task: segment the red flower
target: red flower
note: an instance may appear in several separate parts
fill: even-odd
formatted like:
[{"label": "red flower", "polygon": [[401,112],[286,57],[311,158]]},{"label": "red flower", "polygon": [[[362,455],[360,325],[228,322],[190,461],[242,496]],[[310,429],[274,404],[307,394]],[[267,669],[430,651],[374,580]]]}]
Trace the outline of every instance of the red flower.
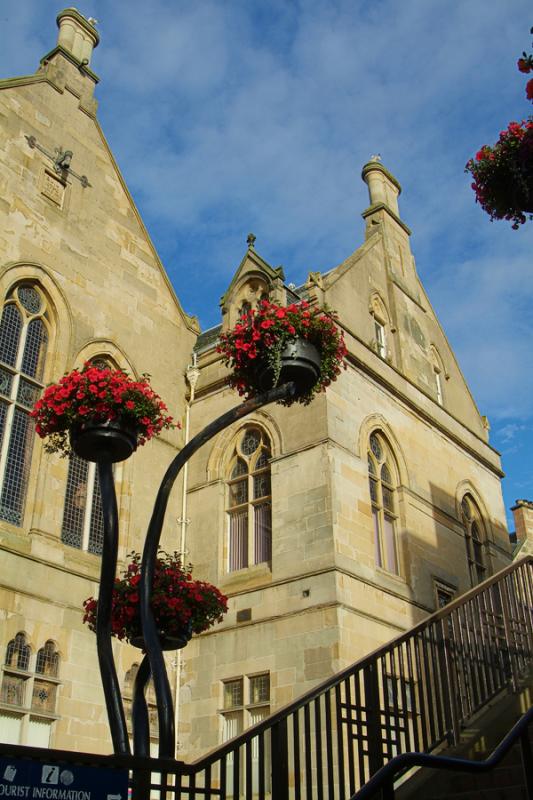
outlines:
[{"label": "red flower", "polygon": [[533,67],[530,62],[530,59],[523,58],[519,58],[517,63],[518,69],[523,73],[529,73],[533,68]]},{"label": "red flower", "polygon": [[138,381],[133,381],[125,372],[108,368],[100,369],[87,362],[80,371],[76,369],[59,380],[57,384],[47,387],[31,413],[38,424],[37,435],[50,440],[44,445],[47,451],[69,453],[68,431],[80,418],[98,423],[123,417],[137,430],[138,444],[142,444],[165,428],[175,427],[171,417],[164,414],[166,407],[150,386],[148,376],[144,376]]},{"label": "red flower", "polygon": [[257,315],[250,314],[247,320],[241,320],[232,330],[222,333],[216,350],[222,354],[224,363],[231,369],[229,382],[242,396],[253,397],[259,390],[257,383],[258,370],[255,365],[257,361],[272,368],[275,383],[279,376],[281,353],[287,343],[297,337],[307,339],[317,347],[321,356],[321,372],[316,384],[305,396],[299,398],[299,402],[306,403],[310,402],[315,393],[326,388],[327,384],[337,377],[346,351],[341,332],[337,328],[334,315],[329,312],[325,314],[319,309],[312,309],[306,300],[285,307],[277,305],[266,300],[260,301]]},{"label": "red flower", "polygon": [[[159,630],[168,636],[182,635],[185,625],[190,624],[193,632],[200,633],[222,619],[223,614],[227,611],[227,598],[214,586],[206,582],[193,580],[190,573],[191,566],[184,568],[177,553],[169,554],[161,552],[156,562],[152,592],[152,607]],[[136,553],[130,554],[131,562],[126,567],[121,578],[115,580],[112,604],[112,636],[129,641],[141,636],[140,613],[140,599],[138,589],[140,578],[141,556]],[[91,630],[95,631],[96,625],[97,601],[91,597],[83,602],[84,612],[83,621]]]},{"label": "red flower", "polygon": [[526,85],[526,95],[528,99],[533,101],[533,79],[530,79]]}]

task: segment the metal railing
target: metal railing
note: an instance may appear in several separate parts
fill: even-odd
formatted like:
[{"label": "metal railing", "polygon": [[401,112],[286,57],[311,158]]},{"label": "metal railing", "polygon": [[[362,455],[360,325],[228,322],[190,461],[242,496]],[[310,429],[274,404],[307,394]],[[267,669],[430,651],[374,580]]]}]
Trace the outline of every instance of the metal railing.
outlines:
[{"label": "metal railing", "polygon": [[292,703],[193,763],[127,756],[102,757],[0,745],[0,753],[47,762],[55,760],[128,769],[135,799],[205,800],[349,800],[386,764],[396,757],[414,751],[429,753],[442,742],[457,743],[463,726],[493,698],[505,690],[515,691],[533,662],[533,557],[528,557],[508,567],[381,648],[326,681]]},{"label": "metal railing", "polygon": [[349,800],[369,800],[379,795],[380,800],[394,800],[395,796],[394,779],[414,767],[443,770],[458,773],[481,774],[489,772],[499,765],[514,746],[520,743],[523,784],[528,800],[533,800],[533,760],[529,728],[533,720],[533,706],[519,720],[486,760],[475,760],[411,752],[397,756],[378,771],[362,789]]},{"label": "metal railing", "polygon": [[506,688],[514,692],[533,661],[533,557],[528,557],[495,575],[399,637],[315,688],[310,692],[194,763],[181,765],[176,772],[176,786],[172,788],[176,800],[210,798],[258,800],[347,800],[382,767],[395,756],[412,751],[429,752],[443,742],[458,743],[461,729],[473,715]]}]

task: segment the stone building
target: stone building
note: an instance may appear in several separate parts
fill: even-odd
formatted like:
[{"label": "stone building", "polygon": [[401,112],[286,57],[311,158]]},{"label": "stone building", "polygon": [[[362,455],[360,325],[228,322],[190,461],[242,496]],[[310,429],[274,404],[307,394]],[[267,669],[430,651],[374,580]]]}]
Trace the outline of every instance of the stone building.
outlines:
[{"label": "stone building", "polygon": [[[97,591],[101,526],[94,466],[46,455],[33,434],[27,411],[43,385],[90,358],[117,365],[137,375],[149,370],[155,387],[187,425],[149,444],[115,470],[121,526],[120,558],[141,546],[155,492],[166,465],[184,440],[237,402],[215,348],[219,332],[265,296],[281,303],[302,298],[337,309],[348,347],[347,371],[309,406],[269,406],[222,433],[191,460],[185,486],[176,486],[162,541],[170,549],[184,548],[198,576],[216,583],[231,599],[225,622],[193,640],[185,650],[167,657],[177,701],[179,756],[194,757],[274,710],[402,631],[510,561],[501,485],[500,457],[488,442],[488,423],[480,415],[420,281],[398,205],[399,183],[378,160],[362,168],[369,194],[364,242],[341,264],[324,273],[310,273],[306,285],[296,288],[258,254],[253,236],[222,301],[222,326],[203,332],[181,308],[98,125],[90,59],[99,37],[93,25],[72,8],[58,15],[59,39],[33,76],[0,81],[0,125],[5,146],[0,169],[0,279],[4,307],[0,332],[2,448],[0,454],[0,544],[4,566],[0,598],[0,649],[1,653],[0,739],[75,750],[105,752],[110,750],[93,635],[82,626],[82,600]],[[115,644],[126,700],[139,656],[133,647]]]}]

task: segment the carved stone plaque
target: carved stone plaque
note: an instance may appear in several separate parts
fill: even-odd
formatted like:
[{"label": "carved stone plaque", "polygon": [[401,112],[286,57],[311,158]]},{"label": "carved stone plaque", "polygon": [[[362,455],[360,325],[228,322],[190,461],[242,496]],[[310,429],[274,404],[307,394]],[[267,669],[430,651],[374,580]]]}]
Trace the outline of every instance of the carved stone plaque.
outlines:
[{"label": "carved stone plaque", "polygon": [[42,189],[42,194],[59,206],[61,208],[63,204],[65,189],[65,185],[63,181],[47,170],[45,170],[43,178]]}]

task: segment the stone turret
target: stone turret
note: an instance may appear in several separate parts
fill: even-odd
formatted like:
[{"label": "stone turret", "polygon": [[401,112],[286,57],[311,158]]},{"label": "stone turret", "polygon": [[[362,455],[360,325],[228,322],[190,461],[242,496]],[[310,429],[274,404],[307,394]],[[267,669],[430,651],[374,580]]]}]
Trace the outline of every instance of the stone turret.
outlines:
[{"label": "stone turret", "polygon": [[59,28],[58,38],[56,46],[40,60],[40,72],[44,72],[50,82],[62,91],[66,88],[78,97],[80,101],[80,108],[91,115],[96,113],[96,101],[93,96],[95,86],[98,82],[98,76],[89,68],[94,48],[98,45],[100,37],[95,27],[96,20],[92,18],[86,18],[75,9],[69,7],[60,12],[57,16],[57,24]]},{"label": "stone turret", "polygon": [[87,19],[83,16],[74,8],[66,8],[57,15],[57,22],[59,29],[58,40],[57,45],[68,52],[82,64],[86,66],[90,65],[93,49],[99,44],[99,36],[94,26],[95,19],[91,18]]}]

